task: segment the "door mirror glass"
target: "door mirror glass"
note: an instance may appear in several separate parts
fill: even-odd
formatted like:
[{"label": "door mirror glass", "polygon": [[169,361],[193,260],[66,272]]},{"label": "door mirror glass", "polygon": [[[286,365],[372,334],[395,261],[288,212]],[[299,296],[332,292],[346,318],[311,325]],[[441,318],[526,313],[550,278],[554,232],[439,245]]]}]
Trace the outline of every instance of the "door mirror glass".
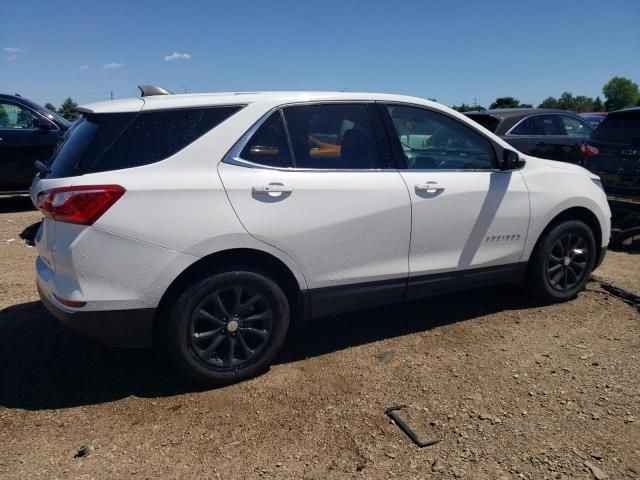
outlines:
[{"label": "door mirror glass", "polygon": [[523,162],[520,158],[518,153],[512,150],[506,149],[503,152],[503,158],[501,164],[501,170],[513,170],[522,166]]}]

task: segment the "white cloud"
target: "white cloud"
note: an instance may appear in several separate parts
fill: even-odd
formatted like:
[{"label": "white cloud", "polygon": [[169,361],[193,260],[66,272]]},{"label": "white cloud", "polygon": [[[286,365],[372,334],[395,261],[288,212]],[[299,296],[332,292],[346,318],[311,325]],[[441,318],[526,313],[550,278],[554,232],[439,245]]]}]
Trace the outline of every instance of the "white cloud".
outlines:
[{"label": "white cloud", "polygon": [[175,52],[170,55],[164,57],[165,61],[182,60],[190,60],[191,58],[191,54],[187,53],[186,53]]},{"label": "white cloud", "polygon": [[104,65],[103,64],[103,69],[107,70],[112,69],[116,69],[121,68],[125,65],[122,63],[112,62]]},{"label": "white cloud", "polygon": [[81,65],[79,68],[79,70],[84,71],[82,70],[87,70],[89,68],[88,65],[84,64],[85,65]]},{"label": "white cloud", "polygon": [[15,59],[22,51],[22,49],[14,47],[5,47],[4,50],[7,56],[7,59],[11,61]]}]

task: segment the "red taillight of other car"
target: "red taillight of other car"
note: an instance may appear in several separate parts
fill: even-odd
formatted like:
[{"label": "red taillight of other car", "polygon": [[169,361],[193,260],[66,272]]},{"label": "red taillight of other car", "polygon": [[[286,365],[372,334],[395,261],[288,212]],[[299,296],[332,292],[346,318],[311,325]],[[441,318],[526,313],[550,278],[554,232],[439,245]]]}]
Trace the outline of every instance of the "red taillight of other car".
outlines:
[{"label": "red taillight of other car", "polygon": [[37,208],[48,218],[63,222],[85,225],[91,225],[113,205],[126,191],[123,187],[116,185],[94,185],[90,186],[62,187],[43,191],[38,193],[36,201]]},{"label": "red taillight of other car", "polygon": [[599,150],[598,148],[588,144],[589,143],[583,143],[581,147],[581,151],[584,156],[589,157],[594,157],[599,155]]}]

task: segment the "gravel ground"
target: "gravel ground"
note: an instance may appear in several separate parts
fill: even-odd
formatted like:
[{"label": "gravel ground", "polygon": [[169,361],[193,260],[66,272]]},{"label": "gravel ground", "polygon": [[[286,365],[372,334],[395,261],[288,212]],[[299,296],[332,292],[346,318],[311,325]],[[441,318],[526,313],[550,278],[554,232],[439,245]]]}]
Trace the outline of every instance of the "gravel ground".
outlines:
[{"label": "gravel ground", "polygon": [[[37,252],[22,241],[19,233],[40,219],[37,212],[27,211],[28,200],[0,200],[0,353],[0,478],[283,478],[300,479],[374,478],[567,479],[640,478],[640,313],[592,283],[574,301],[541,308],[513,287],[498,287],[318,321],[290,337],[275,367],[257,379],[221,389],[202,390],[175,373],[158,352],[109,350],[64,328],[37,301],[32,264]],[[640,255],[611,252],[595,275],[640,294]],[[384,414],[385,408],[401,403],[408,407],[399,413],[423,438],[441,440],[436,445],[419,449]]]}]

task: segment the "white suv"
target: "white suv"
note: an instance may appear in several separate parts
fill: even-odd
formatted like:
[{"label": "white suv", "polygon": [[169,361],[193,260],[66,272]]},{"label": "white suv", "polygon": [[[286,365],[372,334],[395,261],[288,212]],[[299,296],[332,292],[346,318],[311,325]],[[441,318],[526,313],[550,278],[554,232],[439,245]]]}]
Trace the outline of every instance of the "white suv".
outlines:
[{"label": "white suv", "polygon": [[473,287],[509,282],[523,283],[527,292],[548,303],[573,298],[603,258],[610,232],[610,211],[599,179],[582,167],[525,156],[470,119],[442,105],[416,98],[386,94],[301,92],[158,95],[164,92],[143,87],[143,97],[85,105],[80,120],[31,186],[32,199],[46,217],[38,233],[37,283],[42,301],[63,322],[107,344],[121,346],[147,346],[160,341],[181,369],[199,381],[221,385],[253,376],[267,368],[282,345],[290,324],[349,311]]}]

